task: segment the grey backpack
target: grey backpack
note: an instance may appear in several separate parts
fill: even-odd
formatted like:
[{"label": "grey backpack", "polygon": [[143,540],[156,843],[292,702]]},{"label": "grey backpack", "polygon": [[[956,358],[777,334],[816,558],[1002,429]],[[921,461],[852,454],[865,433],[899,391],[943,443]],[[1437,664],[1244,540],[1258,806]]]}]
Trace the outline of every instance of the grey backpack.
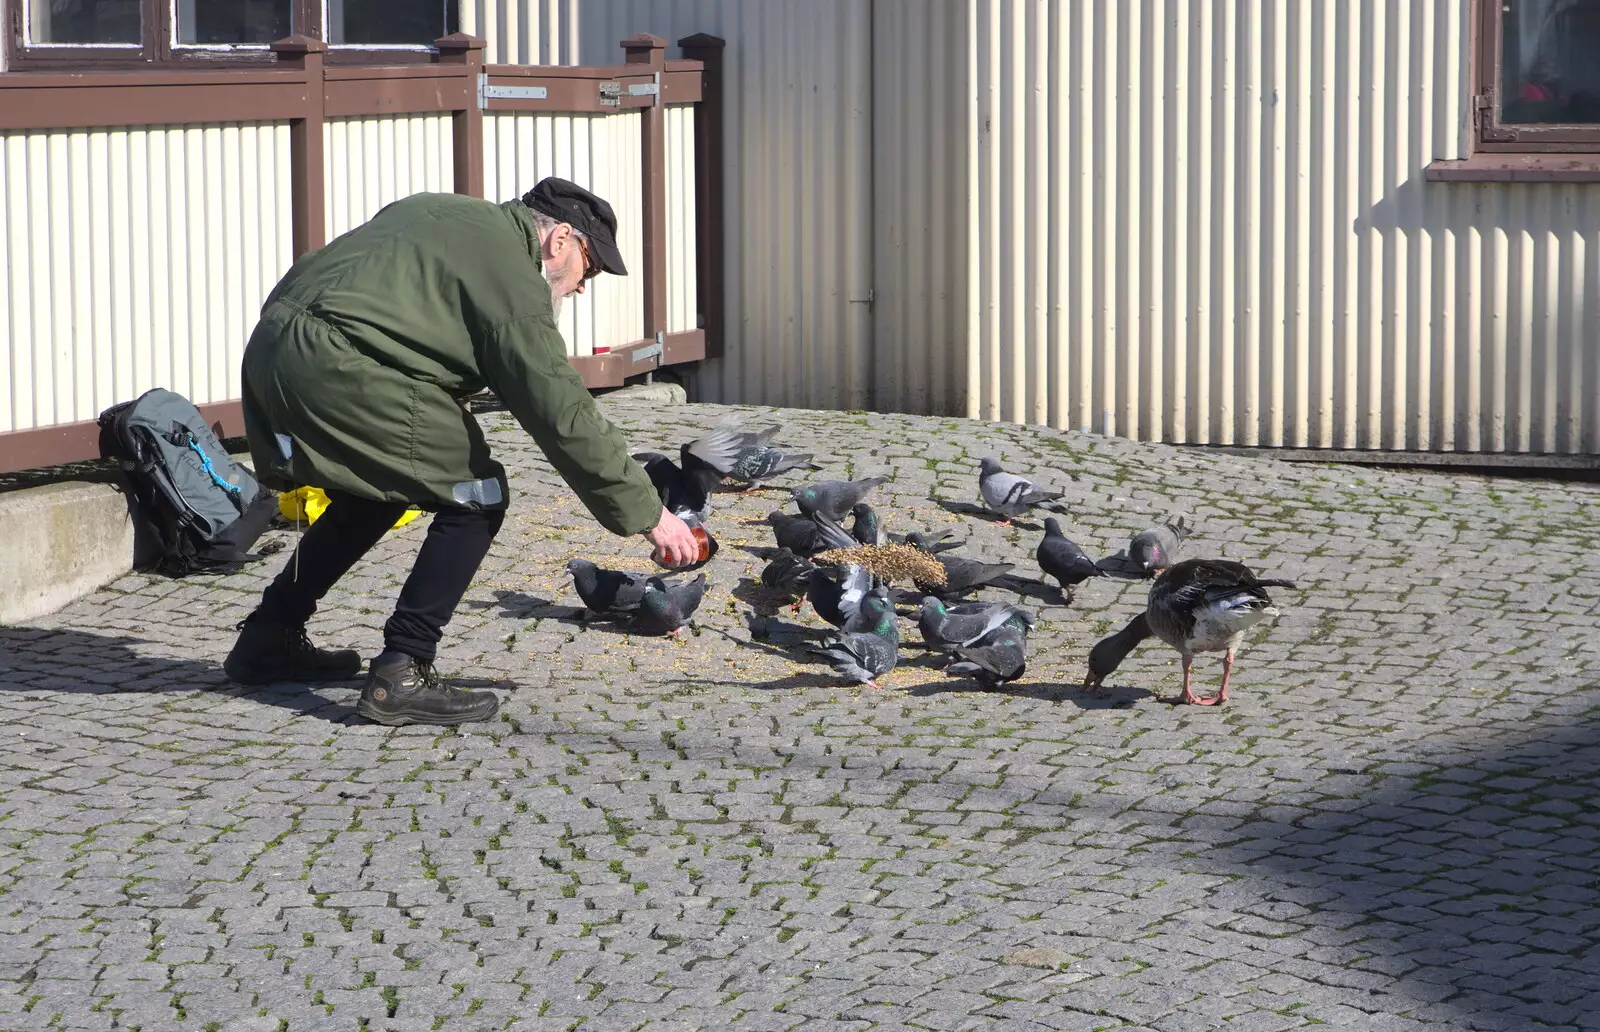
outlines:
[{"label": "grey backpack", "polygon": [[220,429],[209,427],[193,403],[171,391],[156,387],[134,400],[107,408],[99,417],[101,455],[119,460],[136,525],[136,539],[144,537],[143,555],[135,555],[135,569],[181,576],[210,569],[234,570],[242,563],[262,557],[248,551],[276,514],[276,494],[260,486],[249,470],[235,462],[218,441]]}]

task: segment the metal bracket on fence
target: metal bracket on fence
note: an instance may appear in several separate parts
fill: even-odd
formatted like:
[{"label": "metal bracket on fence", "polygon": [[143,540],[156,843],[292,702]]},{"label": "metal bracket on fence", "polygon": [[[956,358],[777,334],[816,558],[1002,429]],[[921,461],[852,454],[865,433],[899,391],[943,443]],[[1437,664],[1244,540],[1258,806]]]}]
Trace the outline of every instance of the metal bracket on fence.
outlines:
[{"label": "metal bracket on fence", "polygon": [[489,85],[487,73],[479,76],[478,101],[480,109],[487,107],[487,101],[493,99],[525,99],[542,100],[548,98],[548,88],[540,86]]},{"label": "metal bracket on fence", "polygon": [[[600,103],[605,106],[620,106],[624,91],[620,83],[613,81],[599,83]],[[629,84],[626,91],[628,96],[651,96],[657,98],[653,103],[659,103],[660,89],[660,73],[655,73],[653,83]]]},{"label": "metal bracket on fence", "polygon": [[664,332],[657,332],[654,342],[632,352],[632,361],[635,363],[660,356],[664,353]]}]

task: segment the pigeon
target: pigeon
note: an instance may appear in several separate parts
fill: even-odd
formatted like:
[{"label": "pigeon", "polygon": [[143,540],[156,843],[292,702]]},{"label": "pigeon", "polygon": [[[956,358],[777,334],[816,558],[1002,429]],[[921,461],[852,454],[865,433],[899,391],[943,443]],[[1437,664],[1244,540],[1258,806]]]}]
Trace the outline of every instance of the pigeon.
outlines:
[{"label": "pigeon", "polygon": [[947,608],[940,599],[929,597],[924,600],[918,612],[918,626],[926,643],[936,648],[972,645],[1013,618],[1020,618],[1030,630],[1034,625],[1034,617],[1026,609],[1007,603],[971,603]]},{"label": "pigeon", "polygon": [[1174,563],[1179,547],[1193,533],[1193,527],[1185,522],[1185,518],[1180,513],[1168,517],[1162,524],[1134,535],[1127,550],[1128,560],[1147,577],[1153,577]]},{"label": "pigeon", "polygon": [[934,554],[959,548],[966,544],[965,540],[958,542],[948,542],[944,540],[954,533],[953,529],[947,528],[942,530],[925,534],[919,531],[912,531],[902,536],[894,534],[888,535],[894,543],[904,544],[929,554]]},{"label": "pigeon", "polygon": [[[1145,610],[1120,631],[1096,644],[1091,653],[1084,688],[1098,688],[1104,680],[1140,642],[1154,635],[1180,653],[1184,676],[1182,703],[1213,706],[1227,701],[1229,680],[1236,652],[1247,629],[1279,613],[1265,588],[1274,587],[1297,588],[1291,580],[1258,578],[1245,564],[1229,560],[1196,558],[1178,562],[1159,575],[1151,587]],[[1210,698],[1198,698],[1191,689],[1191,671],[1194,655],[1200,652],[1225,652],[1220,693]]]},{"label": "pigeon", "polygon": [[802,514],[809,515],[814,512],[821,512],[840,522],[877,486],[887,481],[887,476],[875,476],[853,481],[825,480],[791,488],[790,494]]},{"label": "pigeon", "polygon": [[933,557],[945,568],[946,582],[943,586],[914,580],[917,588],[927,594],[943,598],[959,596],[993,583],[1007,575],[1014,567],[1013,563],[988,563],[958,555],[940,553]]},{"label": "pigeon", "polygon": [[847,617],[840,629],[845,633],[868,632],[891,638],[897,645],[901,639],[892,604],[890,590],[886,584],[874,580],[872,588],[863,597],[855,612]]},{"label": "pigeon", "polygon": [[682,519],[693,518],[703,524],[712,513],[711,492],[721,478],[712,471],[701,468],[690,471],[683,470],[666,454],[646,451],[633,454],[632,458],[643,466],[656,489],[664,507]]},{"label": "pigeon", "polygon": [[680,635],[682,627],[699,607],[704,597],[706,585],[706,576],[703,572],[687,583],[669,584],[660,577],[647,578],[642,598],[635,617],[636,624],[649,633],[664,634],[675,637]]},{"label": "pigeon", "polygon": [[853,563],[835,567],[813,567],[805,596],[819,616],[831,625],[842,628],[858,611],[862,601],[874,586],[872,576],[866,567]]},{"label": "pigeon", "polygon": [[1061,498],[1065,492],[1040,490],[1030,479],[1004,472],[996,458],[984,457],[980,461],[979,495],[986,508],[1004,518],[998,522],[1007,526],[1011,517],[1018,516],[1036,505]]},{"label": "pigeon", "polygon": [[863,502],[855,505],[851,511],[854,518],[850,532],[855,541],[863,545],[876,546],[882,544],[887,540],[875,510],[869,505]]},{"label": "pigeon", "polygon": [[776,540],[780,548],[786,548],[797,555],[809,557],[821,552],[841,548],[853,548],[859,543],[834,521],[820,513],[805,517],[794,516],[775,510],[767,516],[767,521],[773,528]]},{"label": "pigeon", "polygon": [[1027,631],[1021,618],[1014,616],[974,644],[958,646],[951,650],[952,660],[945,668],[945,672],[953,676],[974,678],[984,689],[992,690],[1023,676],[1026,671],[1026,653]]},{"label": "pigeon", "polygon": [[1088,578],[1107,576],[1079,546],[1064,536],[1057,520],[1053,517],[1044,519],[1045,535],[1036,550],[1036,560],[1044,573],[1057,579],[1068,599],[1072,599],[1072,588]]},{"label": "pigeon", "polygon": [[820,646],[808,644],[807,650],[825,657],[838,674],[873,688],[880,687],[875,680],[894,669],[897,663],[899,638],[894,611],[885,593],[881,589],[866,596],[852,626],[866,626],[861,630],[846,630],[825,640]]},{"label": "pigeon", "polygon": [[575,588],[587,609],[598,614],[613,615],[630,614],[637,610],[642,600],[646,586],[652,575],[623,573],[602,568],[587,560],[573,559],[566,564],[566,571],[572,575]]},{"label": "pigeon", "polygon": [[822,468],[811,461],[812,454],[790,454],[770,442],[783,427],[779,423],[758,432],[745,432],[731,425],[720,426],[698,439],[682,445],[681,452],[685,472],[711,469],[721,478],[729,478],[744,482],[747,488],[759,486],[760,482],[787,471],[797,469],[818,470]]},{"label": "pigeon", "polygon": [[805,557],[797,555],[787,548],[782,548],[761,573],[761,584],[791,598],[801,600],[796,602],[794,608],[798,610],[807,593],[812,573],[817,568]]}]

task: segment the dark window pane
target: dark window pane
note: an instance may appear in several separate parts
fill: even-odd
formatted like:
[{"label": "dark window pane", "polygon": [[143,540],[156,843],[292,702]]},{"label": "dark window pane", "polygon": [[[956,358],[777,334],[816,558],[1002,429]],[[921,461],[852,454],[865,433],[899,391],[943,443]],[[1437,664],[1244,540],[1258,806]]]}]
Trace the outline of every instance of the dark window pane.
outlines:
[{"label": "dark window pane", "polygon": [[1505,123],[1538,123],[1553,124],[1600,123],[1600,0],[1494,0],[1501,5],[1503,31],[1501,121]]},{"label": "dark window pane", "polygon": [[35,43],[80,44],[141,43],[140,0],[29,0],[28,7],[30,41]]},{"label": "dark window pane", "polygon": [[458,0],[328,0],[328,43],[336,45],[429,45],[440,37],[458,30]]},{"label": "dark window pane", "polygon": [[223,44],[266,44],[291,34],[291,14],[292,0],[178,0],[175,42],[182,44],[218,45]]}]

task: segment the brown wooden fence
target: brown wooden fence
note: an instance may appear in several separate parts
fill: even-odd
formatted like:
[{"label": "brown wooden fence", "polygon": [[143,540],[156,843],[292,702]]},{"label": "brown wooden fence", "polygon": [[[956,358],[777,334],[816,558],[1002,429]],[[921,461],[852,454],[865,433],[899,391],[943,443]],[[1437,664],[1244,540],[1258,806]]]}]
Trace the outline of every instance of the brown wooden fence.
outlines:
[{"label": "brown wooden fence", "polygon": [[[328,66],[324,42],[301,35],[274,42],[275,65],[232,70],[164,71],[27,72],[0,74],[0,131],[198,124],[220,122],[287,122],[290,130],[292,251],[296,257],[325,244],[324,120],[329,118],[449,113],[453,120],[454,192],[484,196],[484,112],[607,113],[638,109],[641,113],[644,338],[600,353],[570,359],[591,388],[622,385],[627,378],[720,353],[721,339],[722,246],[721,39],[701,34],[678,41],[686,59],[666,60],[667,41],[646,34],[623,40],[624,63],[607,67],[484,65],[484,40],[460,33],[440,38],[431,63],[384,66]],[[697,329],[668,333],[666,105],[696,104],[695,161],[697,279],[701,324]],[[92,420],[0,433],[0,474],[98,457],[98,428]],[[230,437],[243,433],[237,400],[200,406]]]}]

